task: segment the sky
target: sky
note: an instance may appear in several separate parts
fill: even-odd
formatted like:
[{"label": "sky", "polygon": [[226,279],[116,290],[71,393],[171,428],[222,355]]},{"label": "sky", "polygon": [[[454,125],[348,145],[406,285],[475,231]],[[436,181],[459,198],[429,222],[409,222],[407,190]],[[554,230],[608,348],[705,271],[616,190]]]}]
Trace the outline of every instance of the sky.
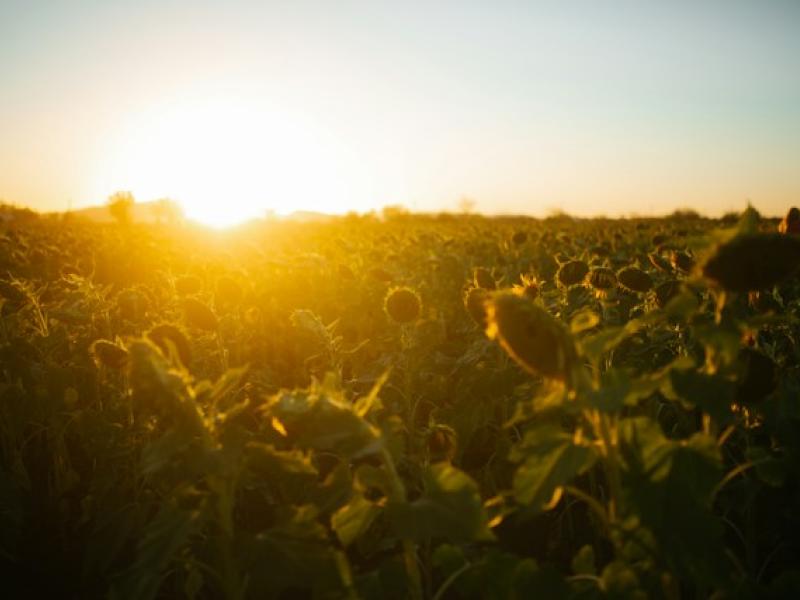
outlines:
[{"label": "sky", "polygon": [[471,198],[480,212],[543,214],[558,210],[578,215],[659,214],[686,207],[713,215],[744,208],[748,200],[764,213],[778,215],[800,200],[800,7],[798,0],[529,1],[272,2],[0,0],[0,199],[42,210],[63,210],[101,203],[116,190],[131,190],[139,201],[170,196],[199,218],[224,222],[273,210],[365,211],[396,203],[421,211],[457,210],[460,199]]}]

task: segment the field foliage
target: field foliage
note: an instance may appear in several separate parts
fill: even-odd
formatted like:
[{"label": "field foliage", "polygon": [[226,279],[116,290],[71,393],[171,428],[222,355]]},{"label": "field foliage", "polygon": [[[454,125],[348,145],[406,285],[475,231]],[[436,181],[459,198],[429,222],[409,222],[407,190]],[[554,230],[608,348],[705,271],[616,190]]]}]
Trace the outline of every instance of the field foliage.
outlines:
[{"label": "field foliage", "polygon": [[325,223],[261,223],[222,233],[172,225],[99,224],[19,214],[0,225],[0,554],[4,589],[16,597],[147,599],[160,598],[423,598],[800,598],[800,404],[798,240],[748,209],[736,223],[697,218],[596,220],[412,216],[339,218]]}]

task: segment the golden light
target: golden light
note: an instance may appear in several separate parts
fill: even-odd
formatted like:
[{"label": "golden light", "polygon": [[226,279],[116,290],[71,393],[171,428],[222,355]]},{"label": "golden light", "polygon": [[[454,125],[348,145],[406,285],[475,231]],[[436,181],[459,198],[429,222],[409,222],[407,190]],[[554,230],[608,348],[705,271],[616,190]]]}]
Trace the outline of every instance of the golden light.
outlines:
[{"label": "golden light", "polygon": [[215,227],[224,227],[263,215],[269,210],[282,214],[298,210],[334,213],[369,209],[372,192],[367,170],[361,168],[344,141],[336,139],[322,127],[316,126],[308,117],[272,107],[251,105],[236,100],[216,100],[175,106],[159,106],[137,116],[121,131],[112,150],[97,168],[99,180],[95,190],[104,197],[118,189],[132,190],[139,201],[168,197],[181,204],[187,217]]}]

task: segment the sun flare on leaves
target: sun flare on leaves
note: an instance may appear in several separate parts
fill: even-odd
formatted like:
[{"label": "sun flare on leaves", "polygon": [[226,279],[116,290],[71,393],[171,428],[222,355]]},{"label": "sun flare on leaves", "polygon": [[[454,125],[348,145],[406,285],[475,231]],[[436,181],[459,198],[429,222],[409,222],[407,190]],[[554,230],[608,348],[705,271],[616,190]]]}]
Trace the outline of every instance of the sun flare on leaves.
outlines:
[{"label": "sun flare on leaves", "polygon": [[225,227],[264,215],[268,210],[283,215],[299,210],[333,213],[370,209],[371,189],[365,170],[358,168],[358,162],[344,140],[336,139],[306,116],[265,106],[257,106],[231,101],[210,101],[198,104],[156,107],[135,117],[121,132],[114,146],[97,170],[101,177],[96,187],[98,196],[103,197],[118,189],[131,189],[139,200],[167,197],[176,200],[183,208],[187,217],[214,227]]}]

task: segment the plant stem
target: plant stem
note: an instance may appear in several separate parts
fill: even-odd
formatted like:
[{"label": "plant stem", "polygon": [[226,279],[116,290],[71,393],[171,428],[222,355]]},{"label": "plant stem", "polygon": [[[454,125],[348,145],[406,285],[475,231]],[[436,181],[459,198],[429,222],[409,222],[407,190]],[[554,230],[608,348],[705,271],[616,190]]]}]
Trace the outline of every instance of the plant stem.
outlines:
[{"label": "plant stem", "polygon": [[[417,561],[416,547],[413,541],[409,539],[402,539],[403,554],[406,571],[410,581],[410,597],[414,600],[422,600],[423,596],[420,570]],[[397,502],[405,503],[407,500],[405,487],[395,467],[394,461],[388,450],[384,447],[381,451],[381,457],[386,467],[389,476],[391,487],[391,500]]]},{"label": "plant stem", "polygon": [[617,518],[621,496],[620,462],[614,434],[615,425],[611,421],[610,417],[596,410],[591,413],[591,422],[597,435],[603,443],[604,464],[609,486],[609,497],[608,516],[609,522],[613,523]]}]

